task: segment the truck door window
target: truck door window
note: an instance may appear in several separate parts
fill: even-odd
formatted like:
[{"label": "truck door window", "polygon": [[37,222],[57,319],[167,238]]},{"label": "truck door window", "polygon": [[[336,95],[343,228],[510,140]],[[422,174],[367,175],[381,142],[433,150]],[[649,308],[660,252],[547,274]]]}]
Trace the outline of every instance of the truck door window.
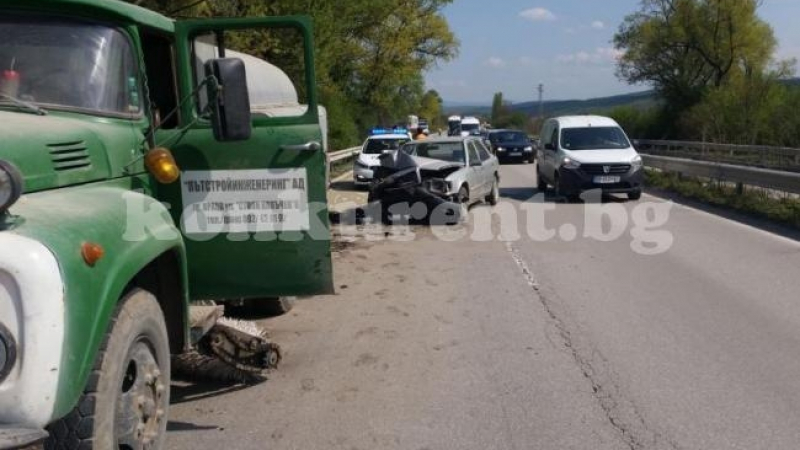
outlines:
[{"label": "truck door window", "polygon": [[[251,110],[254,116],[268,117],[296,117],[305,115],[308,109],[307,100],[306,64],[304,58],[304,45],[302,33],[294,28],[272,28],[268,29],[225,30],[224,34],[224,52],[219,47],[216,34],[211,33],[199,35],[193,41],[195,64],[195,79],[202,80],[205,76],[204,63],[210,59],[222,57],[242,59],[245,65]],[[205,90],[201,90],[199,94],[200,100],[198,106],[201,112],[207,103]]]},{"label": "truck door window", "polygon": [[169,38],[147,30],[142,30],[140,34],[142,42],[147,82],[147,88],[153,116],[158,116],[166,121],[160,123],[162,129],[169,129],[176,128],[180,122],[180,112],[178,111],[170,117],[166,117],[177,108],[178,104],[177,88],[173,49],[173,44]]}]

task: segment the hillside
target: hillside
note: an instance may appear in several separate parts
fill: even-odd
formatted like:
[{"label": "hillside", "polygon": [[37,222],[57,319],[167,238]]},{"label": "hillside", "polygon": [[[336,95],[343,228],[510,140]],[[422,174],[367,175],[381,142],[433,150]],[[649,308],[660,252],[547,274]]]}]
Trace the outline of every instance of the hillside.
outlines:
[{"label": "hillside", "polygon": [[[544,101],[544,113],[548,116],[574,114],[595,113],[621,106],[631,106],[644,109],[655,105],[657,100],[653,91],[643,92],[583,100]],[[445,103],[445,113],[467,115],[486,116],[491,113],[491,107],[487,105],[462,105]],[[511,105],[513,111],[522,111],[531,116],[538,115],[538,102],[524,102]]]},{"label": "hillside", "polygon": [[[560,100],[544,102],[544,115],[549,116],[594,113],[602,113],[614,108],[622,106],[629,106],[644,109],[657,105],[657,99],[653,90],[641,92],[583,100]],[[491,112],[490,105],[471,104],[463,102],[445,102],[444,111],[446,115],[454,114],[480,116],[488,116]],[[512,105],[512,110],[525,112],[528,116],[537,116],[539,108],[538,102],[530,101]],[[786,85],[792,87],[800,87],[800,78],[791,78],[782,81]]]}]

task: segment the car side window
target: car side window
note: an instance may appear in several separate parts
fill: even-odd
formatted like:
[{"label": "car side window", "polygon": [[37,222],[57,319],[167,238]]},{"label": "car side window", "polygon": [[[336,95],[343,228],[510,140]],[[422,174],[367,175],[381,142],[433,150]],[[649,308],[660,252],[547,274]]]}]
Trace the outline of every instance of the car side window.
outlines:
[{"label": "car side window", "polygon": [[550,143],[552,144],[554,149],[558,149],[559,145],[558,143],[559,141],[559,137],[558,139],[559,132],[558,128],[554,128],[556,129],[553,129],[552,134],[550,139]]},{"label": "car side window", "polygon": [[490,159],[491,158],[491,154],[490,153],[482,142],[479,142],[475,145],[477,145],[479,157],[482,162],[484,162]]},{"label": "car side window", "polygon": [[474,161],[480,161],[476,147],[474,142],[469,142],[468,144],[469,158],[469,164],[473,164]]}]

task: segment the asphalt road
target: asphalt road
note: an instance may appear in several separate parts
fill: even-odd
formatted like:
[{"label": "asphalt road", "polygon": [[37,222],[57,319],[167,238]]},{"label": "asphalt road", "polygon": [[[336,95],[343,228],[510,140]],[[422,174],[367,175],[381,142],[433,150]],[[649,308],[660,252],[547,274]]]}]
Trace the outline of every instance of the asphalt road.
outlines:
[{"label": "asphalt road", "polygon": [[266,383],[255,386],[174,385],[168,449],[793,449],[800,448],[800,243],[714,215],[647,195],[638,202],[615,200],[570,205],[536,195],[533,165],[502,167],[502,203],[498,207],[474,206],[470,225],[446,229],[415,226],[387,232],[374,226],[338,228],[335,261],[338,295],[302,300],[290,314],[262,322],[286,351],[283,365]]}]

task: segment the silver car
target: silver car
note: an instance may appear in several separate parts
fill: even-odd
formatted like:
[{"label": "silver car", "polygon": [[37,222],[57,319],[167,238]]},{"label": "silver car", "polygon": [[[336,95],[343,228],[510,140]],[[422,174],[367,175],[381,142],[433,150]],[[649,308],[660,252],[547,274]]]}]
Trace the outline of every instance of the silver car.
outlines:
[{"label": "silver car", "polygon": [[[414,157],[421,171],[430,175],[422,177],[426,188],[432,193],[445,199],[464,204],[469,204],[484,200],[493,205],[499,200],[499,164],[497,158],[487,149],[479,136],[469,136],[467,137],[453,137],[429,139],[405,144],[400,150]],[[432,182],[426,184],[426,177]],[[440,176],[436,176],[438,171]]]}]

